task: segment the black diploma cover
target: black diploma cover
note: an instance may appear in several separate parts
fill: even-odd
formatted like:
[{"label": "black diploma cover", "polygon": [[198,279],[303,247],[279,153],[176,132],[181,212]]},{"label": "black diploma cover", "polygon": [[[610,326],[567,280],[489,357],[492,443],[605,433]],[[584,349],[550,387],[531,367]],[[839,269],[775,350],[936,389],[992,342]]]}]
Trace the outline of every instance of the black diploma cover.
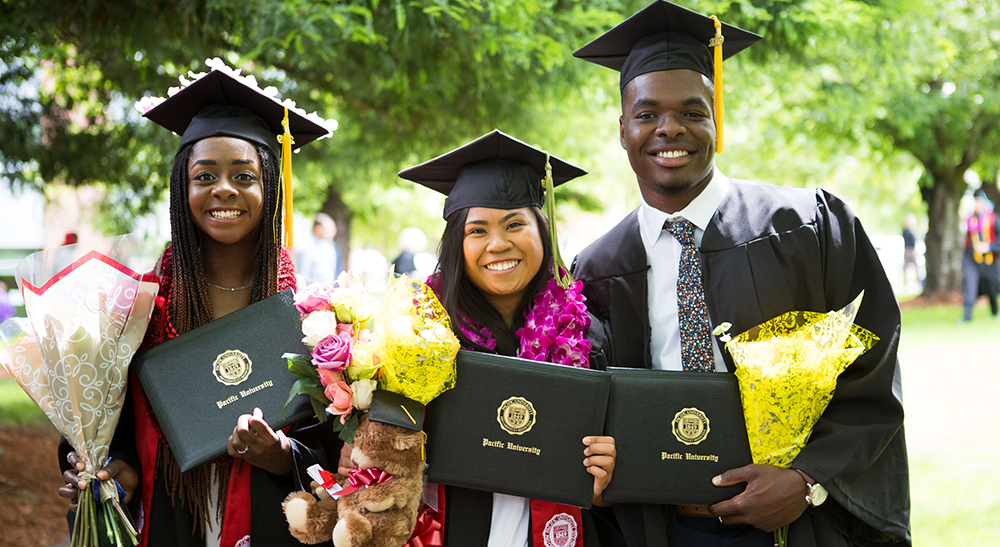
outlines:
[{"label": "black diploma cover", "polygon": [[682,372],[611,367],[612,385],[606,434],[615,438],[618,455],[613,476],[603,496],[604,501],[615,503],[692,504],[711,504],[731,498],[744,490],[745,484],[716,488],[711,478],[728,470],[752,463],[737,379],[733,374]]},{"label": "black diploma cover", "polygon": [[300,314],[293,304],[293,290],[288,289],[136,355],[132,364],[174,456],[183,473],[226,454],[226,445],[241,414],[252,414],[255,408],[260,408],[269,426],[276,430],[313,414],[307,395],[300,395],[291,401],[282,419],[282,409],[295,378],[288,370],[283,353],[309,354],[308,348],[302,343]]},{"label": "black diploma cover", "polygon": [[428,404],[424,429],[427,434],[427,477],[430,482],[501,493],[589,508],[593,498],[593,478],[584,467],[583,436],[602,435],[611,378],[608,373],[496,355],[459,350],[455,386]]}]

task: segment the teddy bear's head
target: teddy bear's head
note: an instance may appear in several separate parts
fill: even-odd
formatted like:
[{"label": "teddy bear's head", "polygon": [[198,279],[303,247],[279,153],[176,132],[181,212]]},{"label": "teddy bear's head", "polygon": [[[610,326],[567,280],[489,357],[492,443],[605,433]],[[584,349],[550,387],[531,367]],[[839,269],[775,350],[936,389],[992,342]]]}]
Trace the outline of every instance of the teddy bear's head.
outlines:
[{"label": "teddy bear's head", "polygon": [[355,434],[351,457],[355,465],[362,469],[378,467],[395,476],[409,476],[422,472],[423,464],[421,453],[421,446],[423,439],[423,433],[393,425],[368,420],[366,415],[362,420]]}]

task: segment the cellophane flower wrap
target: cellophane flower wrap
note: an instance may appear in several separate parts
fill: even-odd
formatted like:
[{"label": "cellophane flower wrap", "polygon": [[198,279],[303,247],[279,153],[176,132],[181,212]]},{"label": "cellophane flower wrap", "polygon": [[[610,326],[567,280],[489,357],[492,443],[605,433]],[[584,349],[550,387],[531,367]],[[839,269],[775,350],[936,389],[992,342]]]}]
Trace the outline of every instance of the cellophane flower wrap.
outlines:
[{"label": "cellophane flower wrap", "polygon": [[359,423],[360,415],[369,408],[381,364],[376,349],[377,345],[372,327],[374,315],[381,305],[366,290],[359,275],[344,271],[338,278],[336,287],[315,283],[297,291],[294,300],[302,318],[303,342],[311,350],[309,355],[285,354],[290,372],[298,378],[292,387],[285,407],[299,394],[309,395],[317,419],[325,423],[328,413],[338,417],[333,427],[346,442],[351,442]]},{"label": "cellophane flower wrap", "polygon": [[14,272],[25,303],[26,318],[13,318],[0,325],[0,362],[74,448],[86,467],[79,475],[91,485],[80,494],[71,543],[75,547],[87,547],[100,545],[129,546],[137,544],[136,530],[120,504],[122,493],[115,480],[94,482],[96,472],[108,463],[110,443],[116,429],[127,390],[128,367],[143,338],[154,307],[158,286],[155,276],[136,273],[148,271],[155,262],[154,255],[143,250],[128,236],[101,243],[96,251],[75,245],[33,254],[19,262]]},{"label": "cellophane flower wrap", "polygon": [[[734,359],[753,462],[788,468],[808,441],[814,426],[832,399],[839,375],[852,363],[878,341],[878,336],[863,328],[853,324],[864,295],[863,291],[855,300],[842,309],[825,313],[797,311],[789,312],[751,329],[728,341],[725,346]],[[786,527],[775,532],[777,544],[785,545]]]},{"label": "cellophane flower wrap", "polygon": [[426,284],[403,275],[390,281],[386,291],[383,306],[375,318],[375,329],[382,369],[378,384],[382,388],[404,396],[425,405],[442,393],[454,386],[456,375],[455,362],[460,345],[457,337],[452,331],[448,314],[434,293]]}]

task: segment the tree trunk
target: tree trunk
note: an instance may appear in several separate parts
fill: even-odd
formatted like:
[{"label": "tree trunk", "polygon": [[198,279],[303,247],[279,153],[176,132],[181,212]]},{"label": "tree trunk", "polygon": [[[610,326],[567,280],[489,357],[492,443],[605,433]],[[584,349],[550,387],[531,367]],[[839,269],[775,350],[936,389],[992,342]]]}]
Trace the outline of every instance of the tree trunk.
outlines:
[{"label": "tree trunk", "polygon": [[993,203],[996,210],[1000,209],[1000,168],[999,170],[987,172],[986,176],[982,176],[981,181],[981,187],[988,197]]},{"label": "tree trunk", "polygon": [[353,213],[343,200],[338,188],[333,183],[328,188],[326,198],[321,209],[321,211],[333,218],[337,227],[337,233],[334,239],[338,249],[341,259],[341,265],[344,270],[349,268],[348,260],[350,249],[350,236]]},{"label": "tree trunk", "polygon": [[930,299],[945,299],[955,292],[960,292],[962,283],[961,272],[962,244],[961,223],[959,216],[959,202],[966,186],[964,180],[931,173],[927,175],[932,182],[930,187],[923,188],[921,194],[928,207],[928,232],[925,240],[926,248],[925,258],[926,278],[923,295]]}]

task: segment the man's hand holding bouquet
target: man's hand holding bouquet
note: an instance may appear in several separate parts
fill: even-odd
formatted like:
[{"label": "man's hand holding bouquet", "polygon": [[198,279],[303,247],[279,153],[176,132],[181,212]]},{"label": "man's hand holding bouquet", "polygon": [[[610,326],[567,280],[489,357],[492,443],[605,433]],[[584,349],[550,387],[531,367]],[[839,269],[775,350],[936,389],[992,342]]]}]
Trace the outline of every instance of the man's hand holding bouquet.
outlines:
[{"label": "man's hand holding bouquet", "polygon": [[[752,457],[755,464],[765,464],[788,470],[807,442],[814,427],[833,397],[839,375],[860,356],[874,346],[878,339],[872,332],[853,324],[865,293],[861,292],[855,300],[842,309],[823,313],[796,311],[786,313],[732,338],[726,332],[731,325],[727,323],[720,324],[713,333],[720,336],[735,363]],[[785,546],[787,537],[787,525],[775,529],[775,545]]]}]

